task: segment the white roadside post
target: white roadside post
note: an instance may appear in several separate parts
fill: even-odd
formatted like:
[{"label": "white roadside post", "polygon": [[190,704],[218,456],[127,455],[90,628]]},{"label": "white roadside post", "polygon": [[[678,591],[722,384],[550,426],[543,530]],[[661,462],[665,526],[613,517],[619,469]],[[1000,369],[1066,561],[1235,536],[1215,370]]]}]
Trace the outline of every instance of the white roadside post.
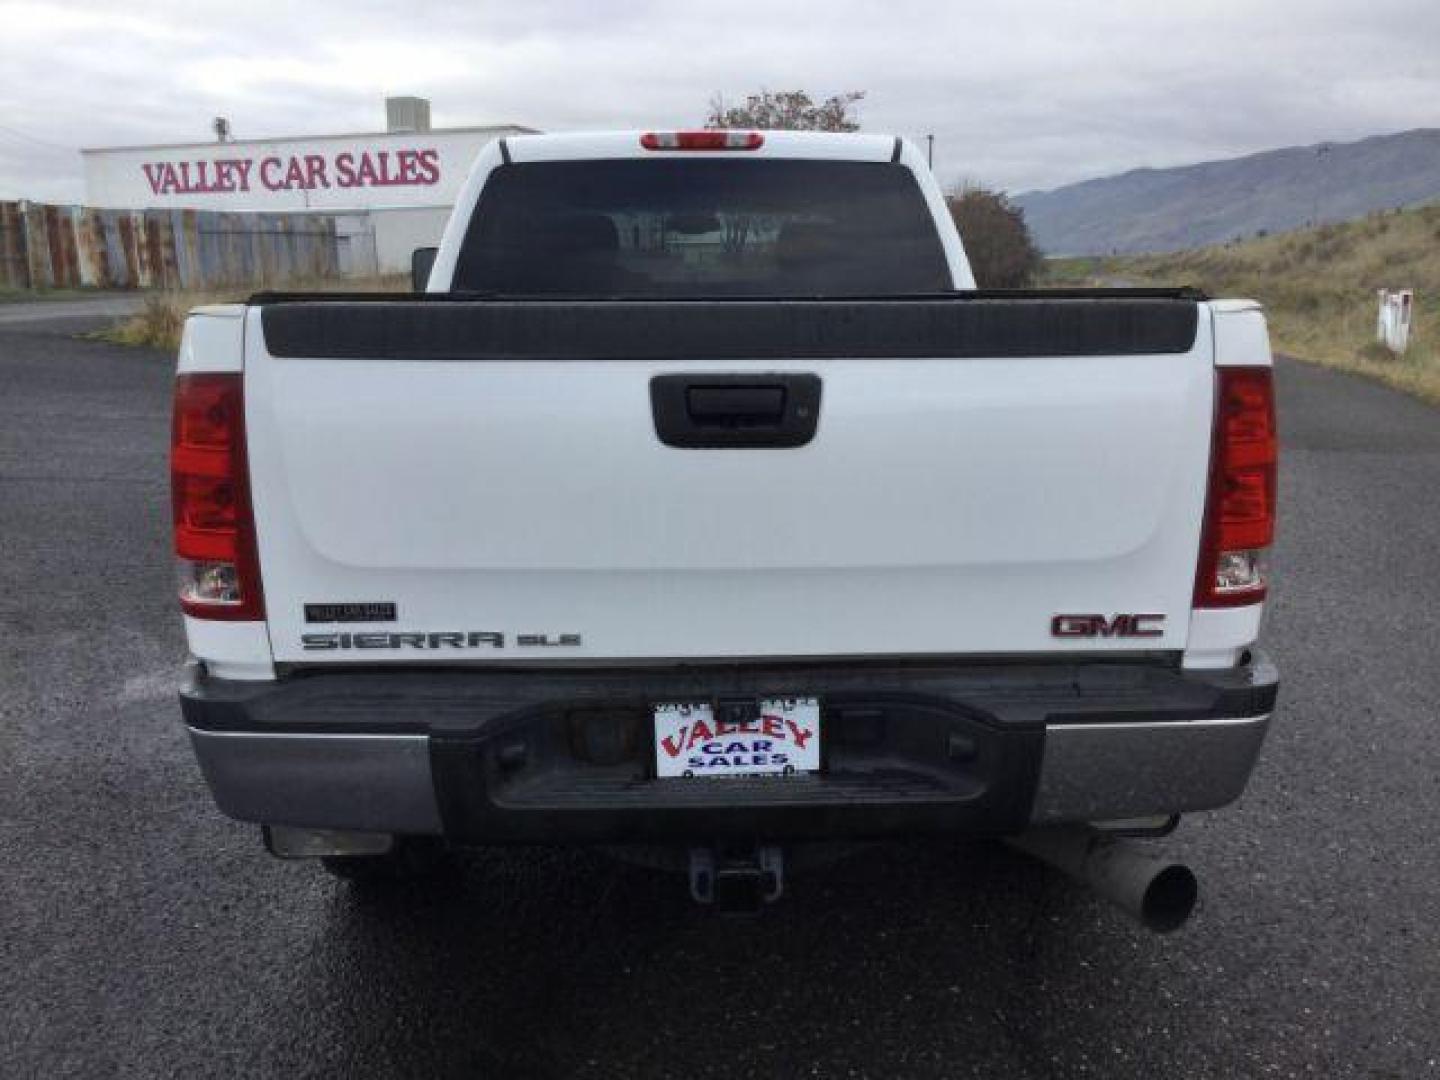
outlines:
[{"label": "white roadside post", "polygon": [[1413,289],[1395,290],[1378,289],[1379,308],[1377,322],[1377,340],[1398,356],[1407,350],[1413,307]]}]

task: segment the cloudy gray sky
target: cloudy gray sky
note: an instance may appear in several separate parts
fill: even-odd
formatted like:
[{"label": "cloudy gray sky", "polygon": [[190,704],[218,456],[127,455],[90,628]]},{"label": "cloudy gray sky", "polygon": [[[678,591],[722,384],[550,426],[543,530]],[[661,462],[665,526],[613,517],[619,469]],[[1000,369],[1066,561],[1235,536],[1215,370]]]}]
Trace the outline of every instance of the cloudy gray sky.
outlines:
[{"label": "cloudy gray sky", "polygon": [[383,129],[382,96],[408,92],[432,98],[436,127],[507,121],[548,129],[697,125],[716,91],[734,99],[755,88],[868,91],[860,116],[866,129],[936,137],[936,164],[943,180],[976,179],[1014,191],[1051,186],[1144,165],[1160,166],[1440,124],[1440,3],[1435,0],[1087,0],[1001,0],[953,3],[750,0],[698,3],[515,0],[448,5],[415,0],[316,0],[203,3],[0,0],[0,198],[81,199],[79,147],[205,140],[212,116],[226,115],[239,138]]}]

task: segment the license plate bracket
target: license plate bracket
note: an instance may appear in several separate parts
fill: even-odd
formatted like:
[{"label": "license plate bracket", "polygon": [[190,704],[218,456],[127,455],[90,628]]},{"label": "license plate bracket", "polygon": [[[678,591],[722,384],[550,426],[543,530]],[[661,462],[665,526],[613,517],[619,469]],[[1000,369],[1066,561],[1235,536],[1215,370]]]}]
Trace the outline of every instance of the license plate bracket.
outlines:
[{"label": "license plate bracket", "polygon": [[709,701],[659,702],[652,707],[655,776],[662,779],[706,777],[785,776],[817,772],[821,767],[821,708],[817,697],[722,698]]}]

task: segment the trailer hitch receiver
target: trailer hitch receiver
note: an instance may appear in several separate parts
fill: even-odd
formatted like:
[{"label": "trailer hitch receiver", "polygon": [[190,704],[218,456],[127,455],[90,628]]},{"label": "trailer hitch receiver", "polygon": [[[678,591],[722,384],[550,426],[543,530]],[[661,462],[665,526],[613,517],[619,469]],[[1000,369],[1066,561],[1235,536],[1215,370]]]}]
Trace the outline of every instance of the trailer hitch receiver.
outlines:
[{"label": "trailer hitch receiver", "polygon": [[782,850],[776,846],[756,846],[748,849],[718,848],[692,848],[689,861],[689,885],[692,898],[699,903],[713,906],[718,913],[729,916],[757,916],[764,906],[779,900],[784,888],[784,862]]}]

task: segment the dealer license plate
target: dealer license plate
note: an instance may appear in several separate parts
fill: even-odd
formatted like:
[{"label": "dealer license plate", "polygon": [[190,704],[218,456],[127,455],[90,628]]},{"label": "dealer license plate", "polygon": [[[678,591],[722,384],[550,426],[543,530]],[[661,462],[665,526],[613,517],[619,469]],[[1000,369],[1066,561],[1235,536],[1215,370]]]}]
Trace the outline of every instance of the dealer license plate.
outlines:
[{"label": "dealer license plate", "polygon": [[761,699],[744,719],[718,719],[712,702],[679,702],[655,704],[654,713],[656,775],[661,778],[680,777],[786,775],[820,770],[820,705],[816,697]]}]

